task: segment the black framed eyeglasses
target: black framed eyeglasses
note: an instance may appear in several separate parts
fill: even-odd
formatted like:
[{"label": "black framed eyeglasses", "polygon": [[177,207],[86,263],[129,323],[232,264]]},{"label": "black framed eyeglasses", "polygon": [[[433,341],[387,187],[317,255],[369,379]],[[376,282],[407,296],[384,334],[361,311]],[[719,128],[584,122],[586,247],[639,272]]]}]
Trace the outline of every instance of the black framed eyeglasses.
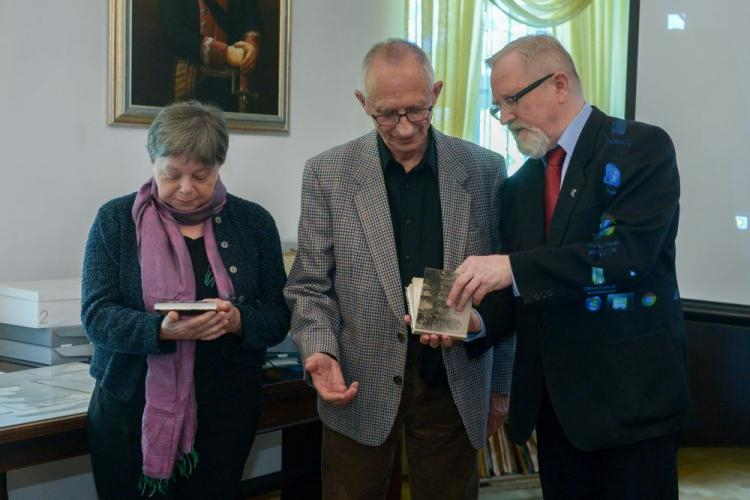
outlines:
[{"label": "black framed eyeglasses", "polygon": [[537,80],[536,80],[513,95],[508,97],[503,98],[504,104],[495,103],[489,108],[490,115],[500,121],[502,108],[503,106],[510,107],[517,105],[519,100],[524,96],[538,87],[547,80],[552,77],[555,73],[551,73]]},{"label": "black framed eyeglasses", "polygon": [[428,119],[433,108],[433,106],[429,106],[431,107],[414,110],[410,110],[404,113],[390,112],[378,115],[374,114],[370,116],[381,126],[392,126],[397,124],[400,122],[401,118],[405,116],[410,123],[419,123]]}]

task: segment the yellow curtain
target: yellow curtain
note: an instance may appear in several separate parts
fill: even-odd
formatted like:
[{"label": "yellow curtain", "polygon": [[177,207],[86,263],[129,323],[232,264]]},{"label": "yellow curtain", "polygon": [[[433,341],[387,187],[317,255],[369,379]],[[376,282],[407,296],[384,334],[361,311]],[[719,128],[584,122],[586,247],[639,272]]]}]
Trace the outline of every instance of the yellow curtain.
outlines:
[{"label": "yellow curtain", "polygon": [[489,0],[495,5],[501,9],[507,16],[515,20],[534,27],[552,27],[572,19],[590,4],[592,0]]},{"label": "yellow curtain", "polygon": [[568,22],[553,28],[553,34],[571,54],[582,81],[584,94],[588,102],[595,105],[610,115],[624,118],[627,68],[629,0],[593,0],[590,5],[577,16]]},{"label": "yellow curtain", "polygon": [[406,12],[417,3],[421,16],[420,28],[415,42],[422,47],[430,58],[435,69],[436,79],[444,81],[445,85],[433,111],[432,123],[441,131],[450,135],[467,138],[475,138],[478,134],[477,105],[478,87],[481,76],[482,54],[482,33],[481,20],[482,0],[407,0]]}]

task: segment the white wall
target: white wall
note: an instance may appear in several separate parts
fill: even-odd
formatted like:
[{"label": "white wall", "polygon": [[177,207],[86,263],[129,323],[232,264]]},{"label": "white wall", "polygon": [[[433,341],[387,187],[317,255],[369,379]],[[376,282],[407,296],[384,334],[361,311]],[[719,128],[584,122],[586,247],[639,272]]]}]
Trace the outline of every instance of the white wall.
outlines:
[{"label": "white wall", "polygon": [[[136,190],[150,173],[145,147],[146,127],[106,126],[107,72],[107,2],[102,0],[33,1],[0,0],[0,253],[0,282],[79,276],[82,252],[88,229],[98,207],[112,197]],[[373,43],[388,36],[402,36],[403,0],[292,0],[290,134],[232,133],[228,158],[222,174],[230,191],[264,205],[274,215],[283,240],[295,240],[302,168],[306,158],[367,131],[371,126],[352,94],[358,84],[360,60]],[[85,457],[9,473],[10,499],[51,497],[53,489],[56,498],[93,498],[93,485]],[[258,440],[254,454],[261,462],[269,456],[278,470],[278,453],[273,453],[274,434]],[[249,463],[246,472],[269,473],[268,463]]]},{"label": "white wall", "polygon": [[[101,0],[33,1],[0,0],[0,233],[0,282],[78,276],[86,234],[97,209],[107,199],[136,190],[150,174],[145,147],[146,127],[106,126],[108,2]],[[367,131],[371,125],[352,95],[359,82],[359,63],[371,44],[388,36],[403,35],[403,0],[292,0],[290,134],[232,133],[228,157],[222,173],[229,191],[262,204],[274,215],[283,240],[295,240],[302,167],[306,158]]]}]

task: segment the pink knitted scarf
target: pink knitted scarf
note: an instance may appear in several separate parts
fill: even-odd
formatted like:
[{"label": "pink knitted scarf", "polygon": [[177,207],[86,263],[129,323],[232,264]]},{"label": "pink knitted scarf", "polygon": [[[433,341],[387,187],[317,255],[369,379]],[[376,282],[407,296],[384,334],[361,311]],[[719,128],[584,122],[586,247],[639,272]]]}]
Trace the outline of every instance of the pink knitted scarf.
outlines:
[{"label": "pink knitted scarf", "polygon": [[[168,301],[195,301],[195,277],[189,253],[178,224],[204,224],[204,239],[208,260],[215,276],[219,297],[226,299],[234,294],[233,286],[219,253],[214,234],[211,216],[221,211],[226,202],[226,189],[218,179],[213,197],[208,203],[190,212],[178,211],[158,199],[156,184],[152,178],[142,186],[138,192],[132,211],[136,229],[143,295],[146,311],[153,312],[154,303]],[[193,371],[195,358],[195,341],[176,341],[176,352],[166,354],[152,354],[147,357],[147,371],[145,385],[145,405],[142,422],[143,477],[140,484],[142,492],[150,496],[154,493],[166,491],[169,480],[174,477],[175,468],[186,477],[197,464],[197,454],[193,447],[197,424],[197,412],[194,391]]]}]

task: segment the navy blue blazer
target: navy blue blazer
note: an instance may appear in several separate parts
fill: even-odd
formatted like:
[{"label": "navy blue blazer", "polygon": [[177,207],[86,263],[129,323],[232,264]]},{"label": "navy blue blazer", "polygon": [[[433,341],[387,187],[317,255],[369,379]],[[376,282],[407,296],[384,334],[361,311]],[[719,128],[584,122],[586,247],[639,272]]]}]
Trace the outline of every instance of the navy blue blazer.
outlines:
[{"label": "navy blue blazer", "polygon": [[518,338],[512,384],[509,420],[511,440],[526,442],[536,422],[541,392],[544,385],[566,436],[578,448],[588,450],[615,447],[679,431],[692,423],[693,413],[686,366],[685,332],[675,269],[675,243],[679,214],[679,179],[674,148],[668,134],[654,126],[608,117],[595,107],[576,144],[547,235],[544,230],[544,168],[541,160],[528,160],[500,189],[500,228],[503,251],[509,254],[514,277],[522,298],[515,299],[515,324]]}]

